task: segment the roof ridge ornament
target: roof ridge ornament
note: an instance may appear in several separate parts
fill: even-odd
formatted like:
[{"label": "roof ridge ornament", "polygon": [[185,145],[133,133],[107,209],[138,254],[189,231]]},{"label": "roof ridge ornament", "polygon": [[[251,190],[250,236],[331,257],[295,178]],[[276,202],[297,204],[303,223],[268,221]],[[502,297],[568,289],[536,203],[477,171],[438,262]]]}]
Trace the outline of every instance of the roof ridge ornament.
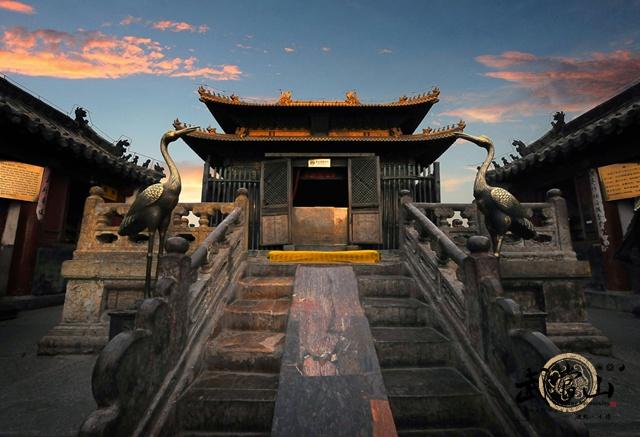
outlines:
[{"label": "roof ridge ornament", "polygon": [[354,105],[361,105],[361,103],[357,95],[357,93],[354,89],[354,91],[350,91],[346,92],[346,96],[345,103],[351,104]]},{"label": "roof ridge ornament", "polygon": [[293,103],[292,96],[292,92],[289,90],[285,91],[281,91],[280,96],[278,100],[278,104],[283,105],[289,105]]}]

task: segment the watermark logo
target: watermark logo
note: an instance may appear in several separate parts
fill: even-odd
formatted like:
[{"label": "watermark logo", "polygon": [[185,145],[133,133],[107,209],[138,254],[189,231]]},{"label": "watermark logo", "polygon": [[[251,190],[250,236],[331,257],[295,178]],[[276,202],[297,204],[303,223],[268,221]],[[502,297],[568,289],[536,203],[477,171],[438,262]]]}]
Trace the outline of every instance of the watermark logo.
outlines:
[{"label": "watermark logo", "polygon": [[583,356],[571,353],[558,354],[549,360],[539,374],[538,383],[540,393],[551,408],[562,412],[575,412],[584,409],[598,393],[599,378],[593,365]]}]

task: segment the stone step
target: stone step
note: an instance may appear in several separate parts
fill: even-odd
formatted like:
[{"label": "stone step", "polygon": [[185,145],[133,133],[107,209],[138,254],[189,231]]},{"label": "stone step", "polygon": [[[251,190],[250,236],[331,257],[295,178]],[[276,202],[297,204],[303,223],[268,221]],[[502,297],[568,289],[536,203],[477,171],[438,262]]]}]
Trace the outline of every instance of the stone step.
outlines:
[{"label": "stone step", "polygon": [[232,435],[219,432],[241,434],[270,431],[278,385],[278,375],[274,373],[252,373],[219,371],[221,372],[206,372],[199,377],[179,401],[178,408],[180,427],[183,432],[203,431],[215,435]]},{"label": "stone step", "polygon": [[208,431],[184,431],[177,434],[178,437],[244,437],[267,437],[271,435],[271,433],[266,431],[262,432],[258,431],[235,431],[237,432],[229,431],[212,432]]},{"label": "stone step", "polygon": [[416,286],[415,280],[411,277],[396,275],[365,275],[358,278],[359,295],[362,297],[408,297],[415,296]]},{"label": "stone step", "polygon": [[242,278],[238,283],[239,289],[239,296],[243,299],[279,299],[291,296],[293,288],[293,276],[251,276]]},{"label": "stone step", "polygon": [[492,433],[485,429],[479,428],[446,428],[430,429],[408,429],[407,430],[399,429],[398,432],[398,437],[493,437]]},{"label": "stone step", "polygon": [[206,360],[208,369],[213,370],[263,372],[279,372],[285,333],[262,331],[241,331],[223,330],[218,336],[208,342]]},{"label": "stone step", "polygon": [[281,299],[277,300],[273,299],[264,300],[252,299],[240,299],[226,306],[223,318],[223,326],[228,329],[233,330],[266,331],[285,332],[288,315],[291,302],[287,299]]},{"label": "stone step", "polygon": [[377,298],[367,297],[362,299],[362,305],[369,322],[372,327],[383,326],[424,326],[428,321],[428,309],[427,305],[413,298]]},{"label": "stone step", "polygon": [[285,276],[293,277],[298,264],[284,263],[271,263],[265,258],[249,258],[247,263],[246,276],[253,277],[287,277]]},{"label": "stone step", "polygon": [[446,427],[454,424],[459,427],[476,426],[480,425],[484,414],[482,396],[479,390],[474,386],[460,373],[456,369],[449,367],[434,367],[432,368],[418,368],[386,369],[382,371],[385,386],[396,425],[400,429],[410,428],[415,429]]},{"label": "stone step", "polygon": [[[246,275],[258,277],[281,276],[294,276],[298,263],[274,263],[270,262],[264,257],[250,257],[247,263]],[[350,264],[357,276],[368,275],[403,275],[407,272],[404,265],[397,256],[386,255],[383,251],[380,263],[366,264]],[[337,264],[325,264],[329,266],[334,266]],[[319,266],[321,264],[313,264]]]},{"label": "stone step", "polygon": [[451,342],[436,330],[428,327],[375,327],[371,329],[380,366],[384,368],[395,367],[412,367],[445,366],[451,365],[454,356]]}]

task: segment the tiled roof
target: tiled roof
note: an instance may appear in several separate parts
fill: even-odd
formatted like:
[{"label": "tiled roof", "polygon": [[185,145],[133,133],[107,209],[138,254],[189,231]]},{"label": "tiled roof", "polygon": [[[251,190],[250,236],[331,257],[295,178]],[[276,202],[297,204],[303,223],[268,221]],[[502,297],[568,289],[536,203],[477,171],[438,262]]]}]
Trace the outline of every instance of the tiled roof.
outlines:
[{"label": "tiled roof", "polygon": [[640,83],[566,124],[558,134],[548,133],[544,136],[524,149],[524,155],[498,168],[492,170],[486,175],[489,179],[497,182],[506,181],[540,167],[548,167],[561,158],[565,159],[569,156],[573,156],[591,146],[602,142],[608,137],[615,135],[632,126],[640,127]]},{"label": "tiled roof", "polygon": [[[219,133],[205,129],[200,129],[187,135],[189,137],[205,139],[213,141],[262,142],[280,142],[284,141],[307,142],[395,142],[416,142],[433,140],[443,138],[453,138],[455,132],[462,132],[466,126],[463,120],[454,125],[442,127],[436,130],[430,128],[424,129],[422,134],[389,136],[358,136],[360,137],[348,136],[245,136],[234,134],[227,134]],[[173,126],[177,129],[181,129],[189,126],[176,120]]]},{"label": "tiled roof", "polygon": [[0,77],[0,118],[4,119],[8,124],[25,129],[29,134],[42,139],[56,148],[61,155],[68,155],[85,162],[90,166],[99,166],[115,176],[137,184],[149,184],[158,181],[163,175],[152,169],[144,168],[133,163],[125,161],[116,155],[114,145],[100,136],[88,126],[80,124],[73,119],[4,79]]},{"label": "tiled roof", "polygon": [[396,101],[380,103],[366,104],[362,104],[357,98],[354,93],[347,93],[347,97],[344,101],[332,100],[293,100],[290,98],[291,94],[283,93],[279,100],[263,102],[252,102],[243,100],[235,95],[227,96],[212,92],[201,86],[197,89],[200,96],[200,100],[204,102],[212,102],[230,105],[239,106],[270,107],[385,107],[418,105],[426,103],[434,103],[438,101],[440,91],[437,87],[432,89],[430,92],[411,97],[403,96]]}]

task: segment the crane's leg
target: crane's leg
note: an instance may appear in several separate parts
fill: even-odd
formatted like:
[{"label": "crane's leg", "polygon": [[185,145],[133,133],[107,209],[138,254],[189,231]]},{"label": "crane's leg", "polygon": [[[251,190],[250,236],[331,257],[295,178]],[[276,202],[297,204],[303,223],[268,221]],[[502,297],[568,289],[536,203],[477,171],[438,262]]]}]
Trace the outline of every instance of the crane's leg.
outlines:
[{"label": "crane's leg", "polygon": [[[166,239],[168,227],[168,220],[166,225],[163,224],[158,230],[159,234],[159,238],[158,261],[158,265],[160,260],[160,259],[163,255],[166,243]],[[156,268],[155,280],[157,284],[158,272],[158,268]]]},{"label": "crane's leg", "polygon": [[151,297],[150,289],[151,283],[151,273],[153,257],[153,250],[155,235],[155,231],[151,231],[149,236],[147,256],[146,270],[145,283],[144,294],[144,298],[146,299]]},{"label": "crane's leg", "polygon": [[504,235],[500,235],[498,236],[497,237],[497,242],[495,246],[494,245],[495,248],[494,255],[499,258]]}]

